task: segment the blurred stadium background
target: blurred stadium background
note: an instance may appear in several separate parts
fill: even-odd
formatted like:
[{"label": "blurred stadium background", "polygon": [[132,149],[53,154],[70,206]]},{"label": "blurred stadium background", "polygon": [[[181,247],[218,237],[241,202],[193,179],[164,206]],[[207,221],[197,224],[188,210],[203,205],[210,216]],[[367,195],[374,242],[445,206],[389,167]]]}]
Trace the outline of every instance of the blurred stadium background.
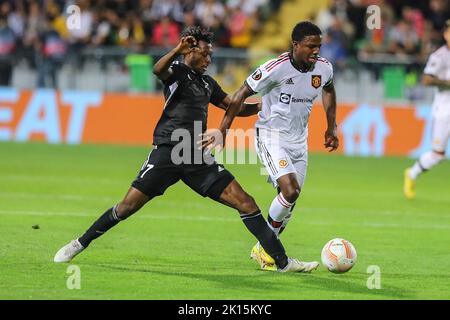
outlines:
[{"label": "blurred stadium background", "polygon": [[[315,1],[293,0],[136,0],[35,0],[2,0],[0,12],[0,37],[1,85],[24,89],[43,87],[63,89],[86,89],[116,92],[124,92],[135,89],[157,90],[158,85],[150,73],[146,78],[135,65],[140,63],[148,67],[178,41],[181,30],[186,26],[198,24],[208,27],[215,33],[215,57],[210,73],[217,76],[228,90],[236,89],[251,70],[261,62],[288,49],[291,30],[295,23],[305,19],[315,21],[325,33],[321,54],[334,64],[340,95],[347,100],[358,101],[363,97],[375,99],[394,98],[409,100],[426,100],[430,97],[417,86],[417,78],[429,54],[443,42],[441,32],[449,13],[449,3],[445,0],[425,0],[413,1],[391,0],[319,0]],[[376,3],[381,9],[382,29],[370,30],[366,27],[367,7]],[[71,5],[77,5],[81,11],[79,28],[67,28],[66,18],[72,14]],[[399,88],[388,89],[393,77],[401,82],[397,86],[407,90],[402,93]],[[134,54],[144,54],[152,59],[134,60]]]},{"label": "blurred stadium background", "polygon": [[[432,88],[421,86],[420,77],[429,54],[443,43],[441,31],[450,14],[450,4],[448,0],[123,0],[70,0],[12,1],[0,0],[0,214],[0,233],[5,244],[0,251],[0,298],[51,299],[75,298],[80,299],[197,299],[448,299],[449,261],[448,248],[450,216],[448,163],[444,163],[421,181],[417,201],[408,203],[402,196],[402,171],[420,154],[430,148]],[[321,270],[311,278],[261,274],[252,262],[245,260],[254,241],[228,209],[195,195],[182,184],[177,185],[134,217],[104,237],[75,261],[82,269],[82,291],[66,290],[66,267],[50,263],[55,251],[72,237],[85,230],[100,213],[120,199],[145,158],[152,141],[152,131],[163,109],[161,86],[151,72],[153,63],[178,42],[180,31],[186,26],[198,24],[211,28],[215,35],[213,62],[208,71],[231,94],[259,64],[289,49],[291,29],[299,20],[316,21],[324,33],[321,55],[333,62],[338,102],[338,118],[341,155],[322,155],[325,121],[319,98],[310,120],[310,163],[306,187],[297,209],[299,213],[283,236],[289,253],[311,259],[318,259],[323,243],[336,236],[348,238],[357,247],[359,260],[354,269],[341,278]],[[259,165],[230,165],[230,169],[263,208],[267,209],[274,194],[259,173]],[[366,267],[377,264],[382,270],[382,291],[368,291]],[[368,5],[378,5],[381,10],[381,29],[370,30],[366,25]],[[235,120],[234,127],[249,130],[254,126],[255,117]],[[210,107],[209,127],[217,126],[224,112]],[[79,28],[67,28],[67,20],[78,12],[71,5],[79,7]],[[250,138],[244,147],[253,148]]]},{"label": "blurred stadium background", "polygon": [[[2,0],[0,8],[0,84],[5,89],[0,92],[0,101],[14,105],[13,110],[4,106],[0,113],[0,140],[46,140],[52,142],[97,142],[140,143],[151,140],[150,132],[159,115],[156,111],[141,128],[128,129],[137,131],[135,137],[127,139],[127,131],[117,141],[113,138],[87,138],[100,135],[100,129],[90,132],[89,126],[97,110],[105,116],[95,122],[100,125],[111,120],[110,110],[124,105],[136,105],[132,99],[127,103],[127,97],[136,97],[136,93],[161,97],[161,86],[151,71],[153,63],[177,43],[181,30],[186,26],[198,24],[208,27],[215,33],[215,49],[213,61],[208,72],[215,77],[227,92],[232,93],[259,64],[289,49],[291,31],[296,22],[307,19],[316,22],[324,32],[321,54],[334,64],[338,102],[341,106],[339,115],[340,133],[345,137],[343,151],[348,154],[375,155],[406,155],[415,156],[429,147],[430,109],[434,89],[420,85],[420,77],[428,55],[443,43],[442,29],[449,16],[450,6],[447,0],[423,0],[414,2],[398,0],[319,0],[315,1],[295,0],[171,0],[57,1],[8,1]],[[46,106],[56,104],[58,112],[64,115],[63,104],[82,99],[87,103],[72,107],[78,123],[66,124],[67,119],[43,119],[33,129],[30,125],[39,113],[51,113]],[[379,5],[381,17],[381,28],[372,30],[367,27],[368,5]],[[161,106],[161,99],[146,103],[141,99],[142,108],[147,111]],[[74,90],[94,92],[92,96],[67,98]],[[115,114],[115,119],[130,120],[131,106],[122,116]],[[52,126],[58,130],[73,130],[57,138],[58,134],[49,132]],[[68,19],[78,13],[78,26],[71,28]],[[41,88],[63,90],[59,101],[59,90],[54,96]],[[312,129],[322,129],[321,120],[313,121]],[[108,100],[122,99],[121,106],[115,101],[107,108]],[[320,151],[322,147],[312,142],[312,150]],[[213,111],[211,124],[216,124]],[[244,126],[250,128],[253,122]],[[409,132],[407,142],[405,132]]]}]

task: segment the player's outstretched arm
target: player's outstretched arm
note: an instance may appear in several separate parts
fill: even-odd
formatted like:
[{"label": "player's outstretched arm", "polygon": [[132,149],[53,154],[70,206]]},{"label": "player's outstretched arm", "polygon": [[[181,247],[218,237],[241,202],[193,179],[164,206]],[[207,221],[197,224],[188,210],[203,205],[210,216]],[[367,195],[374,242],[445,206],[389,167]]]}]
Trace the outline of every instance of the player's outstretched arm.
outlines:
[{"label": "player's outstretched arm", "polygon": [[437,77],[427,74],[424,74],[422,77],[422,84],[426,86],[436,86],[440,89],[445,90],[450,90],[450,81],[446,80],[442,80],[437,78]]},{"label": "player's outstretched arm", "polygon": [[[246,117],[250,116],[255,115],[260,111],[262,106],[260,102],[244,102],[241,106],[240,110],[236,116],[239,117]],[[228,108],[231,102],[231,96],[227,95],[225,99],[223,101],[218,107],[226,111]]]},{"label": "player's outstretched arm", "polygon": [[329,148],[329,152],[334,151],[339,147],[339,140],[337,135],[336,114],[336,94],[335,89],[333,83],[323,88],[322,93],[322,100],[325,112],[326,112],[327,124],[327,129],[325,133],[325,142],[324,144],[325,148]]},{"label": "player's outstretched arm", "polygon": [[236,115],[239,117],[246,117],[251,116],[256,114],[260,111],[262,106],[261,102],[244,102],[243,107],[242,105],[241,111]]},{"label": "player's outstretched arm", "polygon": [[161,80],[165,80],[169,78],[172,73],[172,69],[170,67],[173,61],[180,55],[186,55],[197,46],[197,42],[194,37],[188,36],[180,39],[178,45],[156,62],[153,69],[153,73]]},{"label": "player's outstretched arm", "polygon": [[[244,103],[245,99],[254,94],[254,92],[244,83],[239,90],[234,93],[229,103],[229,105],[223,118],[219,129],[207,130],[203,136],[203,139],[199,142],[204,149],[210,151],[218,146],[220,150],[225,144],[226,132],[230,128],[233,121],[236,116],[241,110],[241,108]],[[220,135],[221,139],[217,136]]]}]

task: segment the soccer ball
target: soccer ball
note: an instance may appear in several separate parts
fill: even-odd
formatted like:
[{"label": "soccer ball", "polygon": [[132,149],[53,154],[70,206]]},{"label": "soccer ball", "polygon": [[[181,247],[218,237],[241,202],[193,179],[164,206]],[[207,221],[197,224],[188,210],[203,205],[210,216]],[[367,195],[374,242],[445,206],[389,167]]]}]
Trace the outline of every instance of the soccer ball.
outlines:
[{"label": "soccer ball", "polygon": [[322,250],[321,257],[322,262],[325,267],[331,272],[336,273],[344,273],[350,270],[355,264],[357,259],[357,255],[355,247],[349,241],[340,238],[336,238],[331,240],[326,243]]}]

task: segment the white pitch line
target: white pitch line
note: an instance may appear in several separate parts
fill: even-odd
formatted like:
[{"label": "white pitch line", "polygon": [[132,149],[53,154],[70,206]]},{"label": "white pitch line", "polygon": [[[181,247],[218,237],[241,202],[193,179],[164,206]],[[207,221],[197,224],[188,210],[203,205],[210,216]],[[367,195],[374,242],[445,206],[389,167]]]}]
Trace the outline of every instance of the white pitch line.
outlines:
[{"label": "white pitch line", "polygon": [[[193,217],[191,216],[171,215],[145,214],[141,214],[137,213],[134,217],[142,219],[170,220],[174,219],[175,220],[203,221],[219,221],[230,222],[241,221],[237,214],[235,218],[229,218],[201,216],[197,216]],[[59,212],[36,211],[14,210],[0,210],[0,215],[10,215],[33,216],[60,216],[83,217],[97,217],[98,215],[94,213],[90,214],[83,212]]]},{"label": "white pitch line", "polygon": [[[9,180],[12,181],[34,181],[57,182],[65,182],[69,181],[78,183],[79,182],[86,184],[86,178],[82,177],[78,177],[59,175],[61,176],[41,175],[2,175],[2,180],[5,181]],[[123,184],[123,180],[110,178],[97,178],[92,179],[92,183],[99,184],[116,184],[120,183]],[[130,176],[129,182],[133,181],[132,180],[132,176]]]},{"label": "white pitch line", "polygon": [[332,208],[332,209],[325,207],[303,207],[299,206],[298,210],[301,215],[301,211],[310,212],[323,212],[328,213],[331,211],[334,213],[339,213],[357,215],[365,215],[369,214],[374,216],[381,215],[392,216],[397,215],[402,216],[427,217],[437,217],[441,219],[450,218],[450,212],[442,212],[438,213],[432,212],[418,212],[410,211],[386,210],[366,209],[344,208]]},{"label": "white pitch line", "polygon": [[[319,221],[308,221],[304,220],[299,223],[314,226],[344,226],[372,228],[379,229],[387,228],[412,229],[442,229],[446,230],[450,229],[450,224],[424,224],[412,225],[393,223],[370,222],[356,223],[347,223],[339,224],[331,222]],[[141,219],[164,220],[198,221],[208,221],[233,222],[240,222],[239,216],[227,218],[214,216],[198,216],[147,214],[149,213],[141,215],[137,214],[136,217]],[[82,212],[57,212],[37,211],[15,210],[0,210],[0,215],[10,215],[33,216],[61,216],[84,217],[90,217],[94,218],[98,215],[93,214],[89,214]]]},{"label": "white pitch line", "polygon": [[91,200],[112,201],[116,201],[118,200],[112,197],[102,196],[89,195],[69,194],[63,194],[41,193],[32,193],[6,192],[0,192],[0,197],[5,197],[9,199],[13,198],[28,199],[48,199],[55,200],[82,201]]}]

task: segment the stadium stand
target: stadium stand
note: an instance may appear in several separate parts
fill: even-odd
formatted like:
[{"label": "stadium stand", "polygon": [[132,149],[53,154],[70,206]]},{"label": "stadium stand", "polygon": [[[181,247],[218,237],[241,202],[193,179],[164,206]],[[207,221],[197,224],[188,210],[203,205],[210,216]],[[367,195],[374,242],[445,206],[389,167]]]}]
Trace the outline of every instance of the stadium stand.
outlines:
[{"label": "stadium stand", "polygon": [[[289,48],[289,31],[298,20],[314,20],[324,32],[321,54],[334,64],[337,78],[342,76],[345,84],[342,89],[351,96],[360,91],[348,86],[349,80],[357,75],[364,88],[369,83],[375,83],[375,87],[387,87],[386,82],[394,76],[405,86],[415,87],[417,78],[428,55],[442,43],[441,31],[445,21],[450,17],[450,6],[447,0],[420,0],[413,3],[402,0],[318,0],[313,2],[304,0],[122,0],[44,0],[1,0],[0,8],[0,85],[21,88],[48,87],[53,88],[96,89],[106,91],[126,91],[131,90],[139,68],[133,61],[145,61],[141,59],[126,59],[129,54],[145,54],[151,57],[141,68],[151,68],[151,63],[161,55],[178,40],[181,30],[186,26],[198,24],[208,27],[215,33],[215,58],[210,70],[223,84],[225,89],[233,90],[240,85],[247,74],[263,60],[276,55]],[[381,29],[370,30],[366,25],[367,7],[374,4],[381,8]],[[67,20],[74,13],[73,4],[80,9],[80,28],[67,28]],[[404,91],[391,90],[386,98],[405,98]],[[412,90],[412,94],[406,98],[425,98],[422,90]],[[157,82],[144,88],[159,89]]]}]

